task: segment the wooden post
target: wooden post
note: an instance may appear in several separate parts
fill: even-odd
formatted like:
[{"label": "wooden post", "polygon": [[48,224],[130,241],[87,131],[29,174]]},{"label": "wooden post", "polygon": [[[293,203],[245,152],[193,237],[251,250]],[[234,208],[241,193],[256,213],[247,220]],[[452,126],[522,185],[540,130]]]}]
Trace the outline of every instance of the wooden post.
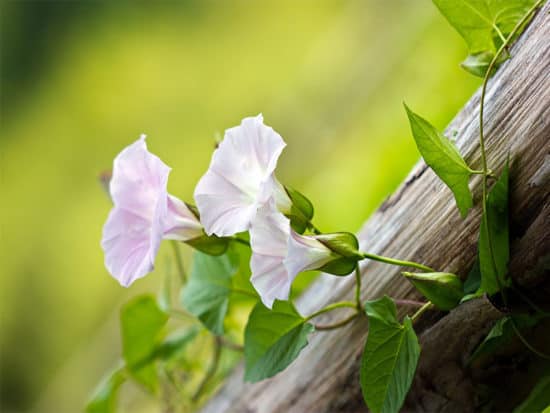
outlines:
[{"label": "wooden post", "polygon": [[[550,243],[550,4],[546,3],[511,50],[511,57],[489,82],[486,99],[485,128],[489,167],[499,174],[509,154],[511,161],[511,272],[517,283],[531,287],[546,280]],[[463,221],[460,217],[450,191],[423,162],[419,162],[402,185],[370,218],[359,233],[363,250],[383,255],[420,262],[435,268],[466,276],[476,256],[480,217],[481,180],[477,177],[471,181],[476,206]],[[238,412],[285,413],[359,412],[366,411],[360,392],[358,374],[360,357],[367,334],[367,321],[361,319],[341,329],[331,332],[315,332],[310,338],[310,342],[293,364],[275,377],[256,384],[243,384],[243,366],[238,366],[217,394],[202,408],[204,413]],[[406,405],[413,411],[472,411],[474,401],[467,380],[466,358],[496,319],[502,316],[486,299],[478,299],[457,308],[449,314],[429,315],[420,320],[418,328],[429,327],[421,336],[423,350],[416,379]],[[363,281],[362,300],[371,299],[387,294],[395,298],[420,298],[408,282],[399,275],[400,268],[368,261],[362,266]],[[480,170],[480,154],[478,140],[479,90],[469,101],[447,128],[446,136],[456,136],[457,146],[470,165]],[[297,306],[304,313],[309,313],[331,302],[353,298],[354,279],[322,275],[300,299]],[[318,321],[325,324],[346,316],[346,310],[325,315]]]}]

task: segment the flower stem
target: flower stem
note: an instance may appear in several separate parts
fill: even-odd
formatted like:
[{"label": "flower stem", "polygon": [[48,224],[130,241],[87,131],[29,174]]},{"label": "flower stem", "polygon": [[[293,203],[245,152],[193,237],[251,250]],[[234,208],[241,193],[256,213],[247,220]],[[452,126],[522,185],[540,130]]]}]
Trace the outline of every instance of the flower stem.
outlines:
[{"label": "flower stem", "polygon": [[179,309],[170,309],[168,313],[170,316],[180,320],[189,321],[197,321],[196,317],[191,314],[186,312]]},{"label": "flower stem", "polygon": [[224,337],[220,337],[220,341],[222,346],[227,348],[231,350],[240,352],[244,351],[244,347],[233,342],[229,340]]},{"label": "flower stem", "polygon": [[432,303],[429,301],[423,305],[420,309],[415,312],[411,318],[411,320],[413,323],[425,312],[433,307]]},{"label": "flower stem", "polygon": [[550,312],[548,312],[544,310],[536,304],[518,289],[513,286],[512,285],[512,290],[517,294],[518,294],[521,299],[526,303],[535,311],[544,317],[548,317],[550,316]]},{"label": "flower stem", "polygon": [[171,241],[171,243],[173,250],[176,263],[178,270],[178,274],[180,278],[180,280],[182,284],[186,284],[187,280],[187,276],[183,263],[180,250],[177,241]]},{"label": "flower stem", "polygon": [[392,299],[396,305],[407,306],[415,307],[420,308],[426,304],[426,303],[418,301],[413,300],[401,299],[396,299],[392,298]]},{"label": "flower stem", "polygon": [[355,272],[356,284],[355,295],[356,305],[358,312],[362,311],[362,306],[360,292],[361,294],[361,271],[358,263],[356,266]]},{"label": "flower stem", "polygon": [[514,330],[514,331],[518,337],[526,347],[528,349],[536,355],[544,359],[550,360],[550,355],[548,355],[540,351],[533,347],[521,333],[518,328],[513,317],[510,317],[511,323]]},{"label": "flower stem", "polygon": [[304,322],[306,322],[324,313],[329,312],[335,309],[340,308],[352,308],[357,310],[357,306],[355,302],[347,301],[341,301],[343,302],[338,302],[330,304],[323,308],[315,312],[308,316],[304,319]]},{"label": "flower stem", "polygon": [[342,327],[346,325],[358,317],[360,313],[358,312],[342,320],[333,324],[323,325],[318,325],[314,324],[315,331],[316,330],[320,331],[324,331],[333,330]]},{"label": "flower stem", "polygon": [[195,393],[192,397],[192,402],[197,402],[200,397],[203,393],[206,387],[215,374],[219,365],[221,354],[222,346],[222,342],[220,336],[214,336],[214,353],[212,361],[205,375],[199,385]]},{"label": "flower stem", "polygon": [[409,261],[402,260],[391,258],[369,253],[360,253],[363,258],[365,258],[393,265],[408,267],[416,268],[428,272],[435,272],[435,270],[425,265]]}]

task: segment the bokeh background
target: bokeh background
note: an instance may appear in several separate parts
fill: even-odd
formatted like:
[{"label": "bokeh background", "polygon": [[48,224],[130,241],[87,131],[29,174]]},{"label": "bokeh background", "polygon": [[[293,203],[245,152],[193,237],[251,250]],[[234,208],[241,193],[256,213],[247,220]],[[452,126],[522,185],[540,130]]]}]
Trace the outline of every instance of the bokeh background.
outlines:
[{"label": "bokeh background", "polygon": [[[159,269],[127,290],[119,286],[105,271],[99,241],[110,204],[97,180],[100,172],[111,167],[113,157],[142,133],[147,133],[149,148],[173,168],[168,189],[177,196],[191,202],[194,185],[207,168],[215,140],[244,117],[263,113],[266,123],[274,127],[288,143],[277,172],[281,181],[303,191],[316,205],[316,224],[325,231],[356,229],[405,176],[419,156],[410,135],[402,100],[442,129],[480,83],[457,66],[466,54],[466,47],[429,0],[283,1],[1,1],[1,85],[0,164],[1,169],[0,346],[1,412],[79,412],[101,376],[120,356],[118,313],[122,302],[142,291],[157,292],[162,278]],[[159,261],[169,252],[163,249]]]}]

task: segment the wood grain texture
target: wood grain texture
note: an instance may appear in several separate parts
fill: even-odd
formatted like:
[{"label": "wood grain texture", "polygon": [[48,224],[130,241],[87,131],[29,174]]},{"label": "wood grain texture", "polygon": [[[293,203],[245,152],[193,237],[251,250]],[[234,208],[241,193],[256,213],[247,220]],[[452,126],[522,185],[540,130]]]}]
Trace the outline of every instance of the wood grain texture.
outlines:
[{"label": "wood grain texture", "polygon": [[[535,285],[545,276],[550,248],[549,230],[550,144],[550,4],[546,3],[511,50],[512,58],[505,62],[489,83],[486,97],[485,132],[489,166],[499,174],[509,154],[511,162],[511,223],[512,251],[511,266],[515,280],[524,285]],[[437,269],[456,273],[464,277],[474,261],[480,220],[480,177],[474,177],[471,182],[476,206],[463,221],[460,217],[451,193],[423,162],[419,162],[402,185],[370,218],[358,234],[363,250],[383,255],[420,262]],[[318,332],[311,335],[309,344],[291,366],[273,378],[254,384],[243,384],[243,366],[239,366],[216,395],[203,408],[203,413],[242,412],[272,413],[279,412],[366,412],[360,394],[358,378],[359,361],[367,333],[367,321],[361,319],[335,332]],[[449,395],[449,388],[455,381],[430,372],[437,368],[437,363],[447,363],[457,370],[455,377],[461,377],[464,369],[464,353],[470,351],[499,314],[486,300],[481,299],[458,308],[437,322],[444,314],[429,315],[418,324],[418,329],[432,325],[421,338],[424,348],[415,384],[407,403],[410,409],[417,411],[469,411],[472,405],[453,405],[449,400],[469,395]],[[419,298],[411,285],[398,274],[403,269],[365,260],[361,266],[363,277],[362,300],[380,297],[384,294],[397,298]],[[479,90],[465,106],[446,129],[447,136],[456,135],[457,147],[471,166],[480,170],[478,136]],[[298,307],[303,314],[307,314],[331,302],[353,298],[354,279],[322,275],[298,301]],[[333,322],[347,316],[346,309],[318,317],[319,324]],[[424,355],[430,352],[440,356],[437,361]],[[474,320],[467,329],[462,321]],[[433,394],[425,398],[426,387]],[[468,392],[467,385],[459,390]]]}]

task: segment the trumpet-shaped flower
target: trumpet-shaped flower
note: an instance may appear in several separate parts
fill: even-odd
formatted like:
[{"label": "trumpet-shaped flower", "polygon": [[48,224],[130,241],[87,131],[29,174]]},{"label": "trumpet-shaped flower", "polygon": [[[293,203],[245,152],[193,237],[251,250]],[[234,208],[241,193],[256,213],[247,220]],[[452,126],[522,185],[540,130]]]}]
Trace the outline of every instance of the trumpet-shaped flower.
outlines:
[{"label": "trumpet-shaped flower", "polygon": [[101,244],[105,254],[105,265],[113,277],[126,287],[153,270],[156,256],[162,239],[185,241],[201,236],[203,232],[202,227],[198,220],[184,203],[167,192],[167,184],[170,168],[157,157],[148,151],[145,141],[145,134],[139,140],[124,149],[114,160],[113,173],[109,188],[114,205],[104,226]]},{"label": "trumpet-shaped flower", "polygon": [[262,206],[258,211],[250,229],[250,240],[252,252],[250,265],[252,273],[251,282],[260,295],[262,302],[270,309],[275,299],[284,300],[288,299],[291,285],[294,279],[300,272],[318,268],[335,259],[336,254],[312,236],[306,236],[298,234],[291,229],[289,220],[276,209],[275,202],[271,199]]},{"label": "trumpet-shaped flower", "polygon": [[243,119],[240,125],[226,130],[224,139],[214,153],[208,170],[200,180],[195,190],[194,197],[201,216],[201,221],[208,235],[229,236],[249,229],[260,207],[273,197],[282,213],[290,211],[291,202],[281,184],[275,179],[274,172],[279,157],[286,145],[280,135],[264,124],[262,115]]}]

